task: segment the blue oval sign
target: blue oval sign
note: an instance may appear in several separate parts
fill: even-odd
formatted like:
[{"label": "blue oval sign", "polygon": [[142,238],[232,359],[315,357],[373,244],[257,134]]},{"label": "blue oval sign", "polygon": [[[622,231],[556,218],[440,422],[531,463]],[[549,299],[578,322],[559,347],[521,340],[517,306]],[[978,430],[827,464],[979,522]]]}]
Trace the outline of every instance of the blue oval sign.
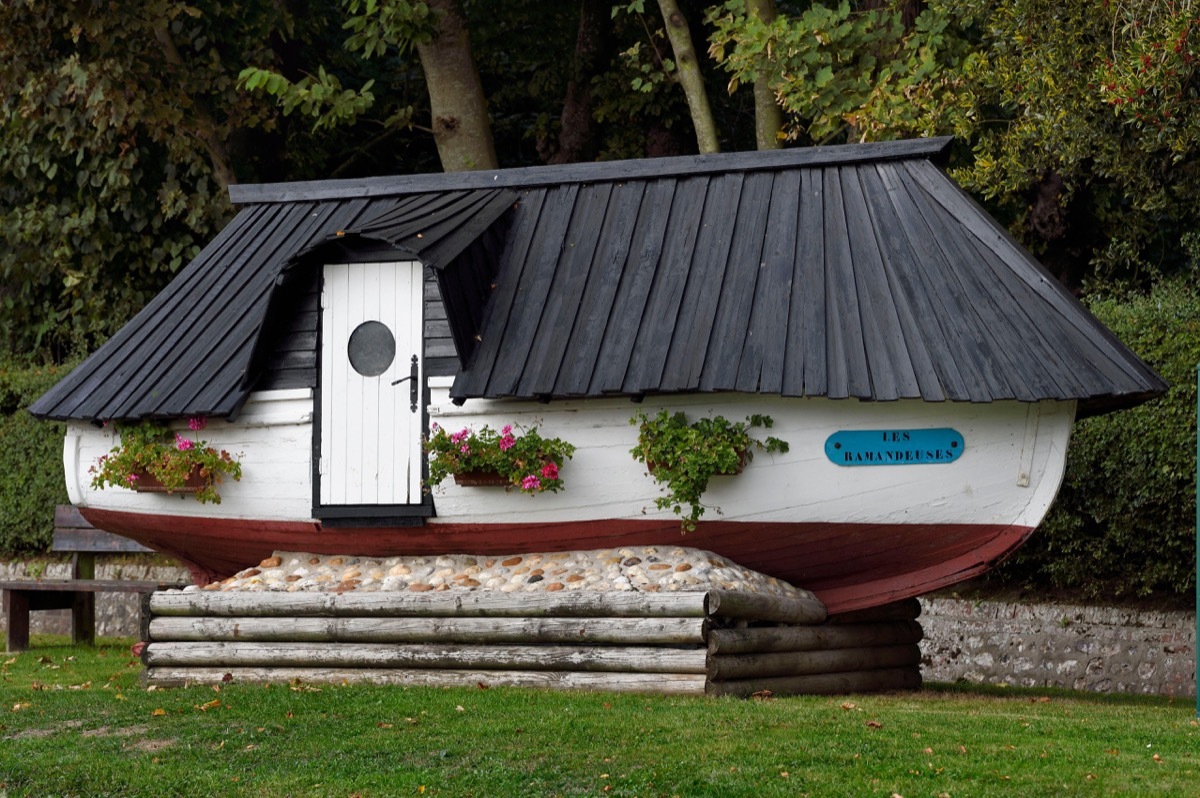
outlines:
[{"label": "blue oval sign", "polygon": [[964,439],[960,433],[950,428],[928,429],[838,431],[829,436],[825,444],[825,454],[830,461],[841,466],[874,466],[944,464],[958,460],[964,449]]}]

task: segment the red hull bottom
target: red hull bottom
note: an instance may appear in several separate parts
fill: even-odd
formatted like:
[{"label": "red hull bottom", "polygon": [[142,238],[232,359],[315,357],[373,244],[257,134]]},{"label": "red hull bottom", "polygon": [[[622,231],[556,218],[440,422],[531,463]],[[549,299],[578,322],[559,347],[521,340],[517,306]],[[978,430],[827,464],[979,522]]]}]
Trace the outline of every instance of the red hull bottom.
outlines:
[{"label": "red hull bottom", "polygon": [[899,524],[702,522],[695,531],[681,534],[678,524],[635,519],[534,524],[431,524],[423,527],[325,528],[316,523],[148,515],[81,507],[80,513],[95,527],[131,538],[185,563],[198,584],[207,584],[257,564],[276,550],[377,557],[458,553],[490,555],[643,546],[684,546],[712,551],[742,565],[815,592],[831,614],[870,607],[919,595],[978,575],[1005,557],[1027,538],[1033,529],[1021,526],[956,524]]}]

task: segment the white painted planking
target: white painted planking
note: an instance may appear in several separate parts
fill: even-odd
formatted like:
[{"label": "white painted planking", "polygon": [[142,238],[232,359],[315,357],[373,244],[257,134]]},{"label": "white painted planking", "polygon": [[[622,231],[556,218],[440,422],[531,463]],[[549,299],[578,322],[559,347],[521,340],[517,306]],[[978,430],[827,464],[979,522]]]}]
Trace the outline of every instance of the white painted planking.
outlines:
[{"label": "white painted planking", "polygon": [[[720,413],[732,419],[763,412],[775,417],[774,434],[789,441],[792,450],[784,455],[758,454],[741,476],[715,478],[705,499],[723,510],[704,517],[727,520],[904,523],[961,523],[1037,525],[1060,485],[1075,404],[1040,402],[1030,424],[1031,406],[1016,402],[982,404],[903,402],[876,403],[738,395],[681,396],[647,400],[641,407],[622,399],[538,403],[473,400],[460,408],[448,401],[448,379],[433,378],[430,418],[451,430],[466,426],[539,425],[544,435],[564,437],[579,448],[562,470],[567,488],[561,493],[530,496],[497,488],[460,488],[450,479],[433,489],[438,516],[429,523],[584,520],[611,518],[674,517],[653,507],[658,485],[630,455],[637,433],[628,420],[639,407],[652,415],[660,407],[685,410],[690,415]],[[236,424],[214,419],[204,434],[211,442],[243,456],[243,481],[224,485],[222,505],[201,505],[193,500],[117,489],[90,490],[87,469],[116,443],[113,432],[86,424],[70,424],[64,448],[72,503],[124,511],[215,517],[303,520],[311,519],[311,396],[305,391],[254,393]],[[833,465],[824,457],[824,438],[837,429],[918,428],[952,426],[965,436],[966,448],[960,460],[944,465],[848,468]],[[397,386],[404,417],[409,417],[407,383]],[[1018,474],[1030,474],[1029,487],[1018,485]]]}]

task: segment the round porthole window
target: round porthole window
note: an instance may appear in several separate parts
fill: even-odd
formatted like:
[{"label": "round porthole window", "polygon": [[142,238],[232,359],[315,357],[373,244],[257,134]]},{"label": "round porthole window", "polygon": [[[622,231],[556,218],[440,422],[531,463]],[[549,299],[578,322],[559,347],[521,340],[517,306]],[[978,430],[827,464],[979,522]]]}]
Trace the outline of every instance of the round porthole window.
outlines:
[{"label": "round porthole window", "polygon": [[348,344],[348,358],[353,369],[362,376],[373,377],[383,374],[390,366],[395,358],[396,346],[394,335],[384,323],[372,320],[360,324],[351,334]]}]

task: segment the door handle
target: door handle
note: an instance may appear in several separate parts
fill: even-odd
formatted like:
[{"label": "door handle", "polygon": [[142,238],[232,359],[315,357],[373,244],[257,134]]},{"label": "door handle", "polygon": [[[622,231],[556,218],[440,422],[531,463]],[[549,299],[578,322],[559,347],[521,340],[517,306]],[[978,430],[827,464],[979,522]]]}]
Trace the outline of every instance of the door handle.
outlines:
[{"label": "door handle", "polygon": [[394,386],[404,382],[409,381],[410,401],[410,408],[411,412],[416,413],[418,408],[419,389],[418,378],[418,358],[415,353],[411,359],[410,372],[409,376],[398,379],[390,383]]}]

